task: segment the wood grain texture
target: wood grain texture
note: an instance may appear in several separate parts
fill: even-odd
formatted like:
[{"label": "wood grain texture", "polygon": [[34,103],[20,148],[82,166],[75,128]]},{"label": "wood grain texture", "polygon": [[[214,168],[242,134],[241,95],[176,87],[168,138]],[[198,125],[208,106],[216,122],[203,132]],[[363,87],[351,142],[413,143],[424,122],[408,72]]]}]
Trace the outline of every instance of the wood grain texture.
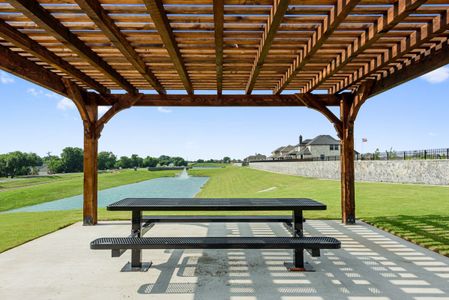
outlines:
[{"label": "wood grain texture", "polygon": [[220,95],[222,94],[223,86],[222,82],[223,80],[223,46],[224,42],[223,38],[224,32],[224,0],[214,0],[213,3],[214,22],[215,42],[215,53],[216,73],[216,77],[217,85],[216,83],[217,94]]},{"label": "wood grain texture", "polygon": [[308,1],[290,0],[287,6],[286,1],[272,0],[253,1],[165,0],[143,2],[139,0],[42,0],[38,1],[4,0],[0,5],[0,20],[28,38],[26,43],[0,37],[0,44],[55,74],[68,79],[85,89],[93,89],[101,93],[105,90],[135,93],[139,90],[149,90],[161,93],[168,91],[193,93],[193,90],[217,90],[217,94],[249,92],[278,93],[289,90],[305,93],[317,90],[338,93],[346,89],[354,91],[367,79],[383,81],[426,56],[422,53],[430,53],[447,39],[449,1],[431,0],[360,0],[314,0]]},{"label": "wood grain texture", "polygon": [[345,97],[341,100],[340,109],[340,119],[342,123],[342,135],[340,143],[341,182],[341,200],[342,222],[345,224],[355,224],[355,179],[354,156],[354,123],[349,120],[350,110],[353,101],[353,97]]},{"label": "wood grain texture", "polygon": [[272,44],[277,31],[286,12],[289,4],[289,0],[274,0],[274,2],[266,25],[264,29],[263,35],[258,49],[256,55],[255,59],[245,91],[246,94],[251,94],[262,67],[264,63]]},{"label": "wood grain texture", "polygon": [[125,90],[130,93],[136,93],[137,91],[132,85],[90,48],[66,27],[42,7],[37,1],[19,0],[11,0],[9,3],[30,19],[48,32],[53,36],[62,42],[75,53],[81,57],[114,81]]},{"label": "wood grain texture", "polygon": [[347,1],[343,0],[338,0],[334,8],[330,13],[329,17],[325,19],[324,24],[320,27],[318,29],[310,39],[304,51],[297,56],[288,70],[278,84],[274,92],[277,94],[281,93],[296,75],[310,62],[312,58],[320,49],[327,40],[331,37],[334,32],[347,17],[352,10],[360,3],[360,0],[351,0]]},{"label": "wood grain texture", "polygon": [[131,45],[114,22],[109,16],[106,11],[102,8],[100,3],[96,0],[76,0],[77,3],[111,41],[114,45],[143,77],[158,93],[163,94],[167,93],[161,85],[159,81],[153,73],[141,58],[140,56]]},{"label": "wood grain texture", "polygon": [[27,59],[12,51],[8,48],[0,45],[0,68],[5,71],[44,87],[54,92],[64,96],[67,96],[66,88],[61,77]]},{"label": "wood grain texture", "polygon": [[[143,95],[139,95],[139,100],[134,102],[133,106],[205,106],[203,107],[212,106],[218,107],[223,106],[233,106],[237,107],[242,106],[256,107],[258,106],[262,107],[291,106],[305,106],[303,102],[294,95],[209,95],[152,95],[147,94]],[[315,95],[315,100],[324,106],[338,106],[342,95],[322,95]],[[107,97],[108,101],[114,102],[127,100],[131,101],[135,100],[135,96],[123,94],[125,95],[111,95]],[[108,105],[104,97],[98,97],[98,105]]]},{"label": "wood grain texture", "polygon": [[412,1],[406,0],[399,0],[390,7],[385,15],[379,16],[367,32],[360,37],[354,44],[348,46],[348,50],[334,60],[323,69],[318,76],[309,82],[301,91],[304,92],[308,92],[314,90],[327,80],[336,74],[366,50],[375,45],[381,38],[385,36],[401,22],[407,19],[408,16],[413,13],[423,4],[427,2],[427,0],[416,0]]},{"label": "wood grain texture", "polygon": [[143,0],[147,8],[163,42],[164,42],[165,48],[168,52],[182,82],[188,94],[193,94],[193,88],[187,70],[183,61],[183,58],[177,44],[176,39],[172,31],[169,20],[167,16],[161,0]]}]

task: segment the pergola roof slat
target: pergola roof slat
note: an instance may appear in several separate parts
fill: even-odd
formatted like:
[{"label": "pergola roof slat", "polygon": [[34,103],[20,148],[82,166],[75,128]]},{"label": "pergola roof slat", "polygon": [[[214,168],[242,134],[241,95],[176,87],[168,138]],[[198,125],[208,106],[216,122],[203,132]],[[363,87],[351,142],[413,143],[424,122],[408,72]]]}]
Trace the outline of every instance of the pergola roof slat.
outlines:
[{"label": "pergola roof slat", "polygon": [[158,93],[163,94],[167,93],[161,85],[159,81],[149,68],[146,65],[139,55],[127,40],[115,23],[103,9],[97,0],[76,0],[78,4],[84,11],[96,24],[122,53],[126,58],[151,85]]},{"label": "pergola roof slat", "polygon": [[12,0],[8,2],[38,25],[46,30],[59,40],[64,42],[64,44],[78,55],[87,61],[113,80],[129,93],[135,93],[138,91],[133,86],[114,69],[109,65],[99,56],[93,51],[65,26],[49,13],[36,1],[18,0]]},{"label": "pergola roof slat", "polygon": [[214,20],[215,43],[216,69],[216,79],[217,83],[216,84],[217,94],[220,95],[222,94],[223,84],[223,59],[224,27],[224,0],[215,0],[213,4]]},{"label": "pergola roof slat", "polygon": [[338,0],[335,9],[329,13],[331,14],[325,21],[324,26],[320,26],[315,34],[309,41],[304,52],[297,56],[294,61],[278,84],[274,92],[278,94],[283,91],[297,73],[301,71],[304,67],[319,50],[322,46],[332,35],[340,24],[341,24],[360,1],[361,0],[352,0],[346,1],[342,0]]},{"label": "pergola roof slat", "polygon": [[252,68],[248,82],[245,90],[246,94],[251,94],[258,76],[267,56],[273,42],[276,33],[287,9],[288,8],[289,0],[274,0],[273,6],[272,8],[259,45],[253,67]]},{"label": "pergola roof slat", "polygon": [[15,75],[35,83],[64,96],[67,96],[66,88],[61,78],[61,77],[23,57],[7,48],[0,45],[0,68]]},{"label": "pergola roof slat", "polygon": [[65,72],[82,82],[91,88],[94,89],[103,94],[109,93],[109,90],[98,82],[88,76],[73,66],[69,63],[30,38],[5,22],[0,19],[0,37],[1,37],[35,56],[41,60],[64,72]]},{"label": "pergola roof slat", "polygon": [[361,38],[358,45],[354,45],[354,47],[349,49],[346,55],[346,59],[342,59],[342,61],[334,60],[320,73],[317,80],[313,79],[306,85],[302,91],[305,93],[312,91],[318,87],[330,77],[337,73],[353,59],[370,47],[386,34],[428,0],[418,0],[412,1],[400,0],[388,9],[386,16],[381,16],[376,24]]},{"label": "pergola roof slat", "polygon": [[171,28],[170,23],[164,9],[163,4],[161,0],[143,0],[159,33],[163,42],[164,42],[165,47],[168,52],[179,75],[188,94],[193,94],[193,87],[191,82],[187,71],[183,61],[182,55],[179,49]]},{"label": "pergola roof slat", "polygon": [[411,60],[419,60],[421,53],[429,51],[445,41],[449,35],[449,28],[439,25],[446,24],[449,0],[310,0],[264,0],[260,1],[222,0],[156,0],[42,0],[36,1],[14,0],[0,0],[0,45],[61,77],[67,78],[84,89],[93,89],[101,93],[117,90],[133,93],[143,90],[151,90],[162,94],[166,91],[185,91],[190,95],[196,90],[216,90],[218,95],[237,91],[252,94],[261,91],[265,93],[310,92],[321,89],[334,94],[347,89],[354,91],[369,78],[381,80],[409,66]]}]

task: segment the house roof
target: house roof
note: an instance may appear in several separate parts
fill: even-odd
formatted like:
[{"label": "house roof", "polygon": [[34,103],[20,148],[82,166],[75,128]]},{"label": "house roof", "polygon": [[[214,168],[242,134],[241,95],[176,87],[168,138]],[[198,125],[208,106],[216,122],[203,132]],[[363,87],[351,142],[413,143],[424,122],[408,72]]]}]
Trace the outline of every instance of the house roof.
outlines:
[{"label": "house roof", "polygon": [[279,151],[283,152],[289,152],[295,149],[295,146],[289,145],[287,146],[286,146]]},{"label": "house roof", "polygon": [[303,140],[302,144],[306,144],[310,142],[312,139],[307,139]]},{"label": "house roof", "polygon": [[307,145],[338,145],[340,142],[329,135],[319,135],[313,139],[309,142],[308,141]]},{"label": "house roof", "polygon": [[272,151],[272,153],[281,151],[285,146],[280,146],[282,147],[279,147],[276,149]]}]

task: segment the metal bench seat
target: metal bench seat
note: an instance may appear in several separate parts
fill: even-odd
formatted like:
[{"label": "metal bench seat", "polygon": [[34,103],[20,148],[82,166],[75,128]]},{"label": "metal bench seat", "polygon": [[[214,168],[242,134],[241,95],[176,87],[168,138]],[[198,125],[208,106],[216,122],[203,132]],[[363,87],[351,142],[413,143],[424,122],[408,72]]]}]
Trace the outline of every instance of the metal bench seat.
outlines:
[{"label": "metal bench seat", "polygon": [[145,249],[339,249],[342,245],[337,239],[330,237],[139,237],[125,237],[121,238],[115,237],[108,237],[104,238],[99,238],[91,242],[90,249],[100,250]]},{"label": "metal bench seat", "polygon": [[162,223],[190,223],[188,222],[197,223],[207,223],[218,222],[222,223],[235,222],[261,222],[265,223],[269,222],[292,223],[292,216],[206,216],[208,215],[200,216],[177,216],[149,215],[145,215],[141,217],[143,222]]}]

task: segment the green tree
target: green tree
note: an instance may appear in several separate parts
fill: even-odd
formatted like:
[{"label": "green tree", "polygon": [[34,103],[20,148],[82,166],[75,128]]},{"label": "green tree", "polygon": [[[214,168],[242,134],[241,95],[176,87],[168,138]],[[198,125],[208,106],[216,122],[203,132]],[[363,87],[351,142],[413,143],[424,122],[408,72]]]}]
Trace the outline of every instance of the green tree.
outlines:
[{"label": "green tree", "polygon": [[171,162],[171,158],[169,156],[165,155],[161,155],[158,159],[159,161],[159,165],[164,166],[168,166]]},{"label": "green tree", "polygon": [[7,176],[6,169],[6,155],[4,154],[0,154],[0,177],[5,177]]},{"label": "green tree", "polygon": [[36,167],[42,165],[42,160],[37,154],[33,153],[24,153],[19,151],[15,151],[2,155],[1,164],[0,174],[3,176],[9,176],[14,177],[20,175],[27,175],[31,174],[31,170]]},{"label": "green tree", "polygon": [[119,160],[117,162],[117,167],[125,169],[127,168],[131,168],[132,166],[132,162],[130,158],[126,156],[121,156]]},{"label": "green tree", "polygon": [[132,154],[131,157],[131,167],[135,168],[142,167],[143,165],[143,159],[136,154]]},{"label": "green tree", "polygon": [[171,164],[172,162],[174,166],[187,166],[187,162],[183,159],[185,158],[179,157],[172,157],[171,160]]},{"label": "green tree", "polygon": [[101,170],[109,170],[114,168],[116,164],[117,160],[117,157],[111,152],[103,151],[98,154],[98,169]]},{"label": "green tree", "polygon": [[146,167],[155,167],[157,166],[159,162],[157,158],[148,156],[143,160],[143,166]]},{"label": "green tree", "polygon": [[63,173],[65,170],[63,162],[58,156],[53,156],[46,158],[46,162],[49,174]]},{"label": "green tree", "polygon": [[231,158],[226,156],[226,157],[223,158],[223,163],[229,164],[230,162],[231,164]]},{"label": "green tree", "polygon": [[380,152],[379,148],[376,148],[376,149],[373,155],[373,159],[375,160],[379,160],[380,158]]},{"label": "green tree", "polygon": [[67,147],[62,150],[61,157],[65,172],[79,172],[83,171],[83,151],[81,148],[75,147]]}]

